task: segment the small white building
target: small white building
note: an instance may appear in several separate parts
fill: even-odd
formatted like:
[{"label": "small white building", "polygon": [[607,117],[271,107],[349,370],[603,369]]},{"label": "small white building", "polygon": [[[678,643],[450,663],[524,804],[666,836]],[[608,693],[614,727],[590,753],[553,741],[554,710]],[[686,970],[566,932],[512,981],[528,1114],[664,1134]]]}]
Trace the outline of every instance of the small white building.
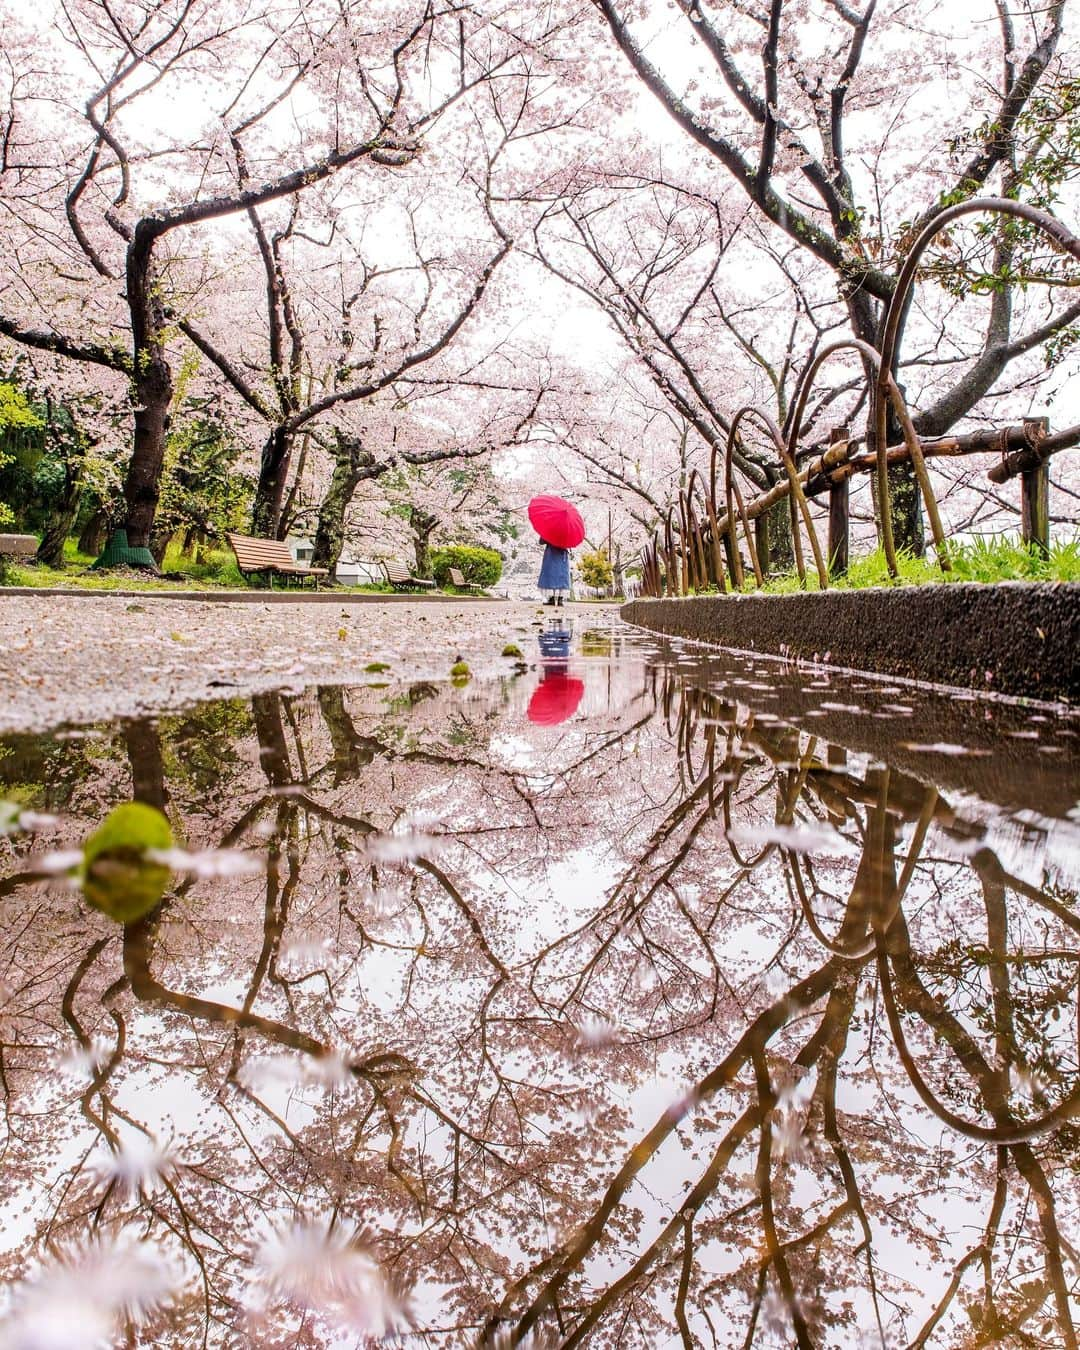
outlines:
[{"label": "small white building", "polygon": [[314,549],[314,542],[310,539],[288,535],[285,541],[295,561],[306,563],[310,563],[313,557]]},{"label": "small white building", "polygon": [[[385,574],[379,562],[375,560],[358,559],[343,551],[339,559],[335,573],[335,578],[338,583],[348,586],[372,584],[380,583],[385,580]],[[308,538],[293,536],[288,536],[286,542],[294,559],[301,563],[311,563],[314,552],[314,541]]]},{"label": "small white building", "polygon": [[339,558],[335,573],[336,580],[342,585],[362,585],[379,583],[385,581],[385,574],[380,563],[374,560],[355,558],[343,553]]}]

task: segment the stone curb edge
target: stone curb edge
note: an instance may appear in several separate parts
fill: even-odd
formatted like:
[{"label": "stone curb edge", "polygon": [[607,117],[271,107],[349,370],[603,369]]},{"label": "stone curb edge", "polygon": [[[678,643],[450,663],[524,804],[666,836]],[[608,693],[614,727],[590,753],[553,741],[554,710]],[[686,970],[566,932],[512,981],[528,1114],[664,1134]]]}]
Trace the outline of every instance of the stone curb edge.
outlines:
[{"label": "stone curb edge", "polygon": [[949,686],[1045,701],[1080,702],[1080,583],[1032,583],[1010,582],[997,584],[960,583],[854,591],[833,591],[778,595],[723,595],[633,601],[620,609],[623,619],[640,627],[713,645]]}]

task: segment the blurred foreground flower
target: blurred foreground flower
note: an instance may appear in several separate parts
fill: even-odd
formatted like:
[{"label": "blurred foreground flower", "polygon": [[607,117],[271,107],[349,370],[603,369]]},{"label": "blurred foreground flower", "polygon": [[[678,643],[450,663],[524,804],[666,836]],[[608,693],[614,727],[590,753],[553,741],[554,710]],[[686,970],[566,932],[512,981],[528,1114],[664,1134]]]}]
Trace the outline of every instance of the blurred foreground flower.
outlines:
[{"label": "blurred foreground flower", "polygon": [[113,1049],[112,1044],[102,1037],[95,1037],[82,1044],[77,1044],[59,1056],[56,1062],[56,1068],[62,1072],[83,1079],[92,1079],[108,1061]]},{"label": "blurred foreground flower", "polygon": [[220,848],[191,852],[178,848],[149,848],[145,856],[148,861],[159,863],[175,872],[200,878],[217,878],[258,875],[265,871],[265,861],[261,856],[242,850]]},{"label": "blurred foreground flower", "polygon": [[58,1260],[15,1289],[10,1313],[0,1325],[0,1350],[93,1350],[115,1344],[121,1318],[140,1323],[172,1294],[179,1284],[180,1273],[150,1244],[122,1243],[116,1244],[94,1241],[82,1248],[61,1255]]},{"label": "blurred foreground flower", "polygon": [[397,829],[390,833],[378,834],[369,838],[366,845],[368,856],[375,861],[388,864],[413,862],[418,859],[434,857],[446,843],[442,836],[429,833],[406,824],[403,828]]},{"label": "blurred foreground flower", "polygon": [[257,1273],[249,1299],[249,1307],[256,1318],[275,1302],[284,1301],[299,1309],[307,1309],[347,1329],[379,1339],[408,1329],[410,1322],[406,1298],[381,1268],[369,1238],[351,1222],[322,1219],[303,1219],[276,1233],[262,1245],[256,1258]]},{"label": "blurred foreground flower", "polygon": [[162,1146],[152,1137],[136,1134],[127,1139],[119,1149],[102,1149],[90,1159],[90,1166],[100,1185],[106,1189],[115,1188],[127,1199],[153,1195],[176,1171],[179,1164],[169,1145]]},{"label": "blurred foreground flower", "polygon": [[170,869],[151,855],[172,849],[173,841],[171,826],[165,815],[156,808],[141,802],[133,801],[115,807],[84,843],[81,879],[83,893],[90,904],[120,923],[132,923],[145,915],[159,903],[170,880]]}]

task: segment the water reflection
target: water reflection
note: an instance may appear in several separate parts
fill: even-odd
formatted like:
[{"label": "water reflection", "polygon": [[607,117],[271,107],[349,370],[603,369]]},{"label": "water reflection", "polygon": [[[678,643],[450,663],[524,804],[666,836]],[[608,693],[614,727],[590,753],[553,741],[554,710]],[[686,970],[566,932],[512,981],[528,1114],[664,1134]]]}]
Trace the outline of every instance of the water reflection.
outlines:
[{"label": "water reflection", "polygon": [[545,727],[568,721],[577,710],[585,694],[585,680],[569,674],[570,647],[573,634],[572,620],[555,619],[549,621],[545,630],[539,634],[537,640],[541,662],[541,677],[530,699],[527,710],[528,721]]},{"label": "water reflection", "polygon": [[[13,739],[0,755],[1,794],[23,805],[3,848],[0,1033],[5,1104],[4,1272],[14,1289],[1,1334],[28,1345],[44,1317],[90,1327],[120,1345],[362,1344],[399,1333],[422,1345],[1076,1345],[1079,1031],[1075,719],[816,675],[746,658],[710,657],[598,625],[568,637],[541,629],[537,667],[486,688],[421,685],[260,695],[81,737]],[[176,843],[163,904],[125,928],[92,909],[42,859],[78,848],[114,805],[133,799],[167,812]],[[553,678],[581,686],[566,717],[534,717],[536,699]]]}]

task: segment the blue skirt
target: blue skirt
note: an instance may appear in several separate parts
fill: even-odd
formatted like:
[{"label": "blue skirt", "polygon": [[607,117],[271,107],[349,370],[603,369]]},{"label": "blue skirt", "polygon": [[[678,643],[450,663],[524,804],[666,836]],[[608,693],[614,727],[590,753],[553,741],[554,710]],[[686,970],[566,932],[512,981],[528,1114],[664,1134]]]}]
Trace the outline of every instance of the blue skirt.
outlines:
[{"label": "blue skirt", "polygon": [[538,588],[542,590],[569,590],[571,585],[570,576],[570,550],[546,544],[538,581]]}]

